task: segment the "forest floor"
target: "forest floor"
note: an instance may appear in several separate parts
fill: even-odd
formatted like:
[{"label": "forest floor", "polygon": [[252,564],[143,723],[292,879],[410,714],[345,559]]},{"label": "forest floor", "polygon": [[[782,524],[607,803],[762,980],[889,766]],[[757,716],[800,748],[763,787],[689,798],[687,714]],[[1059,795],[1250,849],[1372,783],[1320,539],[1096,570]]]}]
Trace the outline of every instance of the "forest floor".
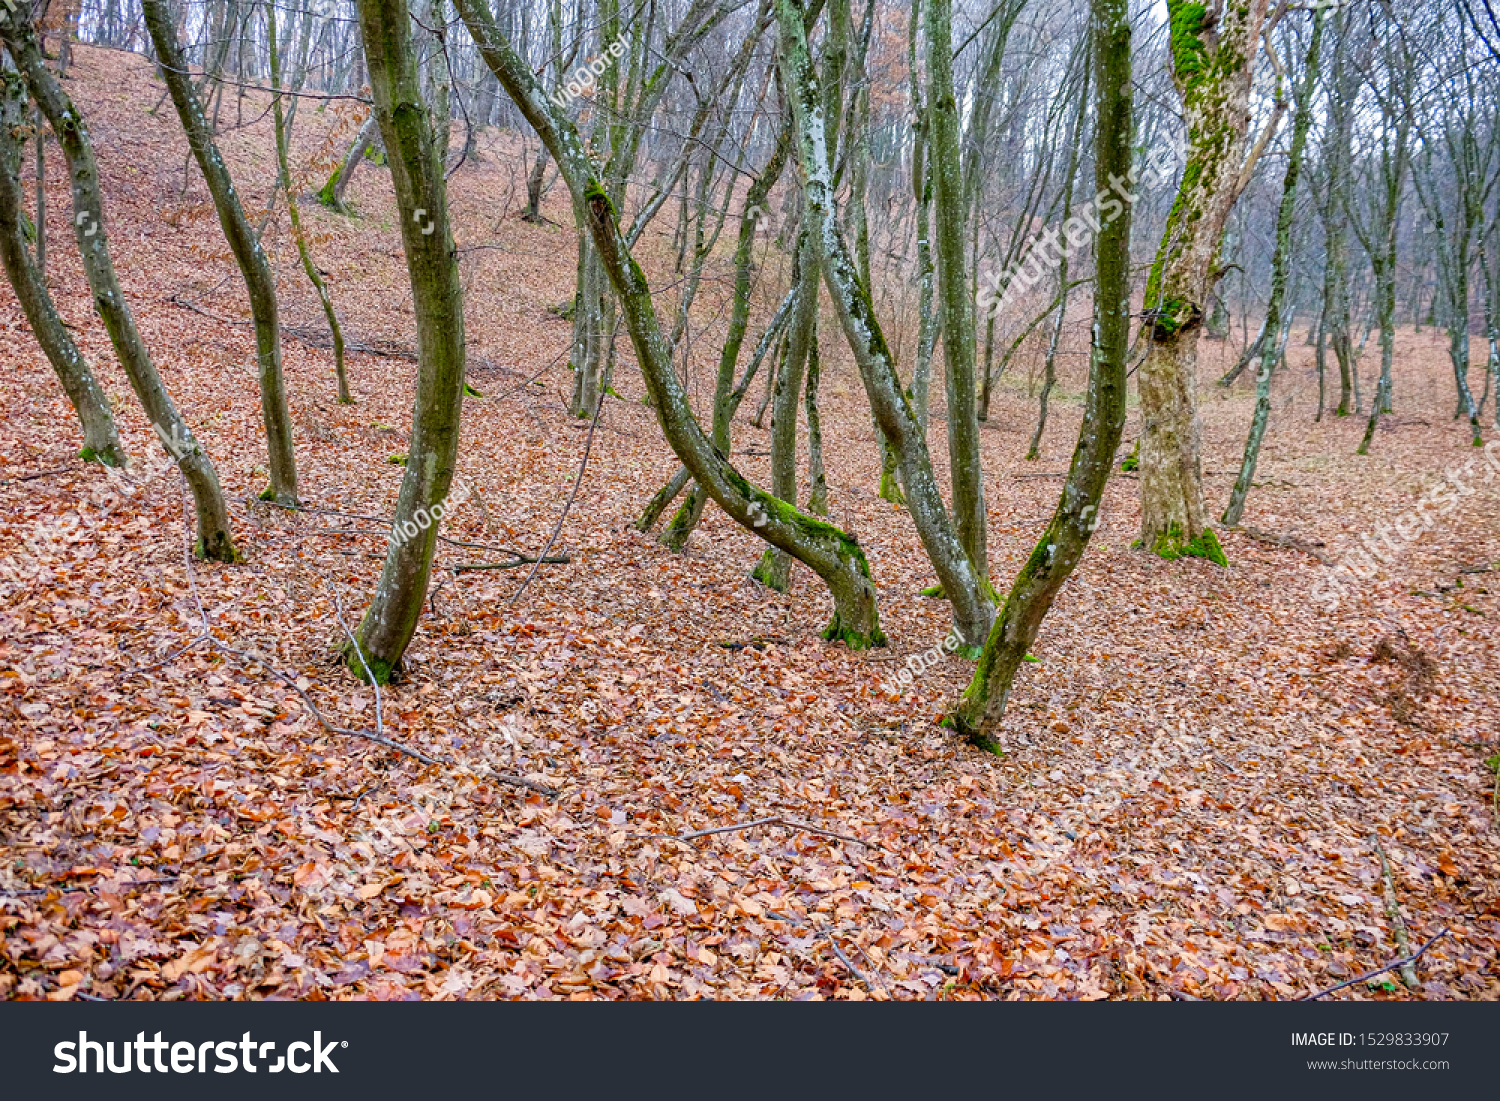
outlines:
[{"label": "forest floor", "polygon": [[[250,500],[264,487],[264,452],[244,299],[196,172],[183,195],[186,145],[142,58],[82,48],[69,86],[89,120],[104,174],[110,242],[148,346],[226,485],[243,566],[187,561],[182,497],[91,313],[70,232],[60,152],[49,146],[49,268],[58,302],[111,395],[137,469],[125,480],[78,461],[76,421],[8,291],[0,294],[6,360],[0,406],[0,996],[11,998],[425,997],[1296,998],[1395,960],[1397,905],[1413,950],[1445,929],[1409,991],[1391,971],[1336,998],[1500,998],[1500,829],[1488,759],[1497,754],[1500,486],[1473,476],[1473,492],[1330,612],[1312,594],[1325,567],[1477,454],[1452,416],[1452,378],[1440,333],[1400,333],[1395,406],[1366,458],[1355,456],[1364,418],[1314,418],[1312,351],[1294,338],[1245,522],[1302,548],[1224,533],[1230,568],[1136,552],[1138,482],[1115,476],[1092,545],[1053,609],[1013,694],[999,759],[959,744],[933,721],[973,671],[950,655],[901,691],[889,687],[902,661],[942,641],[948,608],[918,594],[934,580],[906,514],[877,497],[878,459],[860,383],[829,319],[822,404],[834,522],[857,534],[871,561],[889,648],[858,654],[820,640],[831,601],[803,569],[785,596],[747,580],[761,544],[710,506],[685,553],[675,556],[630,524],[674,467],[627,350],[576,486],[589,428],[566,415],[568,323],[549,311],[571,295],[576,249],[570,229],[525,224],[518,141],[490,133],[450,185],[464,268],[474,398],[466,399],[459,475],[479,492],[445,521],[433,592],[400,681],[375,696],[338,665],[336,650],[376,582],[394,505],[413,398],[414,364],[397,356],[351,355],[355,406],[335,404],[329,351],[289,336],[285,349],[303,493],[314,513],[285,514]],[[1029,351],[1008,372],[983,435],[992,576],[1003,593],[1049,519],[1078,428],[1087,319],[1079,319],[1040,462],[1022,461],[1036,416]],[[388,179],[368,165],[352,185],[357,220],[310,209],[318,256],[353,341],[410,347],[410,307]],[[1243,443],[1253,395],[1212,386],[1235,347],[1205,342],[1201,397],[1209,506],[1222,510]],[[274,171],[264,100],[246,99],[240,129],[226,92],[224,145],[242,192],[263,209]],[[689,388],[707,402],[731,269],[716,256],[700,300]],[[341,152],[359,107],[303,102],[298,118],[300,162]],[[322,327],[280,217],[268,232],[292,329]],[[524,569],[453,570],[539,552],[576,489],[552,554],[518,600]],[[431,766],[320,724],[273,668],[298,683],[332,728],[376,732],[444,762]],[[735,424],[735,463],[766,485],[768,436],[747,421]],[[667,215],[644,265],[656,285],[672,283]],[[488,769],[522,775],[556,797],[495,781]],[[1368,399],[1378,356],[1374,337],[1360,363]],[[776,823],[680,840],[679,836],[766,819]],[[554,187],[547,212],[567,224],[566,196]]]}]

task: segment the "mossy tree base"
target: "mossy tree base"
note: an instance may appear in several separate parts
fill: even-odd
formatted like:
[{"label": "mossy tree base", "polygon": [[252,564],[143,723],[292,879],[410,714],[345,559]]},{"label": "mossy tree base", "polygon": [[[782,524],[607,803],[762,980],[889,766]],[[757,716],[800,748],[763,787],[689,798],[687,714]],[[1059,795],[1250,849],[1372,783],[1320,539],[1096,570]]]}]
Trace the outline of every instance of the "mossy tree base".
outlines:
[{"label": "mossy tree base", "polygon": [[384,686],[399,678],[401,673],[401,664],[387,662],[368,654],[362,655],[353,644],[345,642],[340,651],[340,655],[347,668],[361,683],[373,683]]},{"label": "mossy tree base", "polygon": [[1180,528],[1174,527],[1166,533],[1159,535],[1151,547],[1152,553],[1169,561],[1192,557],[1201,558],[1222,567],[1228,567],[1227,558],[1214,532],[1208,528],[1195,538],[1186,540]]}]

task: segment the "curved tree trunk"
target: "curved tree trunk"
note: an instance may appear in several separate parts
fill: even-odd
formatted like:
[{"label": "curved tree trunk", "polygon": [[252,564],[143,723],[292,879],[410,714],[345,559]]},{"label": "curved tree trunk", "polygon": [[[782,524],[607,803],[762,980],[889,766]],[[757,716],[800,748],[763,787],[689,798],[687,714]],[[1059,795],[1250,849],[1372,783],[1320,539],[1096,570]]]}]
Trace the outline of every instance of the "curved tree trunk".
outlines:
[{"label": "curved tree trunk", "polygon": [[573,126],[545,97],[530,69],[499,32],[482,0],[458,0],[457,6],[487,65],[551,152],[574,201],[575,215],[592,237],[620,303],[645,380],[666,438],[695,479],[732,519],[815,570],[829,588],[836,608],[824,638],[843,640],[854,649],[883,644],[874,589],[865,556],[855,540],[842,531],[751,485],[713,446],[696,421],[672,363],[643,272],[632,258],[620,231],[615,206],[599,183]]},{"label": "curved tree trunk", "polygon": [[195,157],[207,183],[222,228],[246,284],[256,337],[262,415],[268,442],[270,485],[260,497],[290,506],[299,503],[292,428],[283,375],[279,322],[274,279],[267,259],[243,209],[202,108],[193,91],[187,64],[177,43],[173,23],[162,0],[143,0],[144,17],[160,61],[161,70]]},{"label": "curved tree trunk", "polygon": [[0,37],[59,141],[68,162],[74,212],[75,235],[94,302],[121,363],[153,427],[186,478],[194,498],[198,535],[195,551],[202,557],[225,562],[238,561],[222,492],[215,469],[172,402],[140,336],[113,267],[109,252],[102,196],[92,144],[83,118],[46,66],[31,26],[12,19],[0,24]]},{"label": "curved tree trunk", "polygon": [[[1097,238],[1097,281],[1088,398],[1067,480],[1052,520],[1013,585],[990,632],[974,676],[948,722],[973,743],[992,752],[999,749],[996,737],[1015,677],[1058,591],[1079,561],[1098,522],[1098,511],[1122,432],[1126,408],[1126,367],[1130,312],[1129,247],[1131,212],[1127,205],[1120,216],[1104,224]],[[1102,191],[1130,165],[1132,97],[1128,0],[1093,0],[1091,31],[1094,43],[1097,100],[1095,149],[1096,181]]]},{"label": "curved tree trunk", "polygon": [[0,71],[0,143],[0,260],[31,328],[80,420],[85,444],[79,454],[85,461],[98,461],[115,468],[127,463],[108,401],[53,303],[43,276],[26,245],[23,227],[25,195],[19,179],[22,145],[17,135],[24,132],[27,103],[24,85],[16,72]]},{"label": "curved tree trunk", "polygon": [[340,165],[318,193],[318,200],[324,206],[346,215],[350,213],[343,198],[351,178],[360,164],[374,146],[379,136],[379,123],[373,109],[356,134]]},{"label": "curved tree trunk", "polygon": [[384,683],[395,671],[416,628],[430,576],[440,518],[456,466],[463,391],[465,353],[462,290],[449,222],[441,143],[423,93],[413,51],[412,24],[406,0],[359,0],[358,9],[375,108],[392,173],[415,312],[419,364],[408,460],[397,503],[393,533],[379,584],[357,634],[362,654],[346,653],[345,662],[360,677],[367,663],[374,678]]},{"label": "curved tree trunk", "polygon": [[[1186,0],[1169,0],[1171,73],[1182,99],[1188,131],[1188,158],[1147,287],[1145,304],[1151,337],[1139,374],[1142,427],[1140,465],[1143,545],[1167,558],[1191,553],[1223,563],[1223,553],[1209,526],[1202,486],[1201,432],[1196,403],[1197,341],[1208,299],[1220,275],[1218,254],[1228,216],[1238,194],[1248,136],[1250,92],[1258,41],[1267,11],[1267,0],[1221,5],[1213,22],[1202,5]],[[1118,178],[1110,184],[1117,192],[1125,180]]]},{"label": "curved tree trunk", "polygon": [[985,589],[985,579],[975,571],[939,495],[925,439],[902,389],[894,363],[866,289],[861,285],[852,259],[838,231],[835,203],[827,157],[828,141],[819,91],[813,74],[802,13],[795,0],[775,0],[780,34],[780,61],[797,128],[799,158],[808,227],[819,253],[826,285],[859,369],[878,424],[897,452],[908,505],[915,526],[944,592],[953,605],[956,628],[966,648],[981,645],[994,614]]}]

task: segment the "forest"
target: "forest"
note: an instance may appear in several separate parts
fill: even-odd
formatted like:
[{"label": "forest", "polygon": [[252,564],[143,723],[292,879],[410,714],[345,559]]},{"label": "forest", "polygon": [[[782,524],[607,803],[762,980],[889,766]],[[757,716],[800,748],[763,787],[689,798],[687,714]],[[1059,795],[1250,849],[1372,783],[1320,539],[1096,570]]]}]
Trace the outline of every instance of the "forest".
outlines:
[{"label": "forest", "polygon": [[1500,1000],[1500,340],[1500,4],[1477,0],[0,0],[0,1000]]}]

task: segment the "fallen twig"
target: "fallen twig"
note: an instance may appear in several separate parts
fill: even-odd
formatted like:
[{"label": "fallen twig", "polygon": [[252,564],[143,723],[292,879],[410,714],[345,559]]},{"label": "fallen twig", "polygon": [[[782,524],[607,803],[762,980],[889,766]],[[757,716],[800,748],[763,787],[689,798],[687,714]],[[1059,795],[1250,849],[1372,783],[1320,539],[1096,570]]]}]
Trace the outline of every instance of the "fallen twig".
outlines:
[{"label": "fallen twig", "polygon": [[[591,451],[592,441],[602,413],[607,391],[602,389],[586,439],[584,452],[568,498],[563,507],[551,535],[535,560],[532,568],[511,599],[512,604],[518,603],[557,539],[578,492],[581,487]],[[620,322],[617,320],[613,337],[618,331]]]},{"label": "fallen twig", "polygon": [[75,467],[65,467],[56,469],[37,472],[4,479],[0,479],[0,484],[20,483],[38,479],[49,476],[66,473],[73,471]]},{"label": "fallen twig", "polygon": [[1399,964],[1403,981],[1409,989],[1415,989],[1419,981],[1410,960],[1416,958],[1411,955],[1410,943],[1405,923],[1400,911],[1389,861],[1377,832],[1374,836],[1374,846],[1380,861],[1383,879],[1383,893],[1386,912],[1392,923],[1398,948],[1407,959]]},{"label": "fallen twig", "polygon": [[874,986],[869,979],[848,957],[840,948],[832,932],[824,932],[823,936],[837,957],[844,965],[866,988],[872,994],[876,992]]},{"label": "fallen twig", "polygon": [[690,832],[675,836],[675,840],[686,841],[705,836],[730,832],[735,832],[765,825],[777,825],[831,837],[844,841],[868,847],[869,843],[856,838],[778,816],[773,816],[748,822]]},{"label": "fallen twig", "polygon": [[571,560],[569,556],[547,556],[537,557],[521,555],[507,562],[485,563],[462,563],[447,567],[456,573],[487,570],[508,569],[528,564],[568,564]]},{"label": "fallen twig", "polygon": [[1312,994],[1306,995],[1295,1000],[1301,1001],[1317,999],[1339,990],[1368,980],[1396,968],[1411,969],[1413,964],[1439,940],[1449,934],[1450,930],[1446,927],[1425,944],[1416,952],[1381,967]]}]

